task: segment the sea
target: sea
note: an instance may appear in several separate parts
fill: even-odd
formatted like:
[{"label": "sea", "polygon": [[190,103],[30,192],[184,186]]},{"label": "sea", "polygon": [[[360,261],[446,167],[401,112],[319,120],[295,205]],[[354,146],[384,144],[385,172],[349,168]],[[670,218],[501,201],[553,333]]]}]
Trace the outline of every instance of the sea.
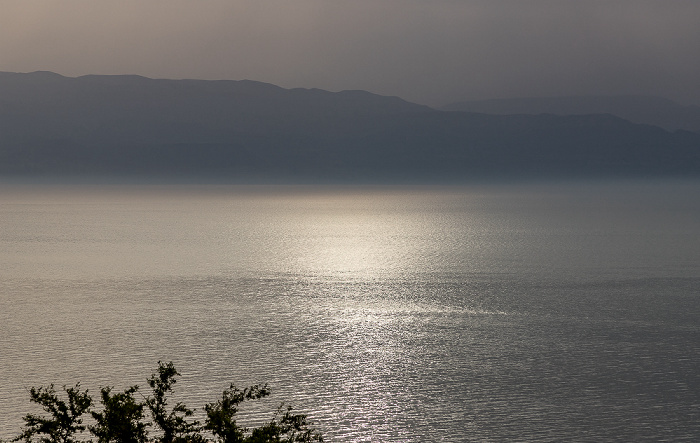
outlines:
[{"label": "sea", "polygon": [[240,423],[252,426],[269,421],[281,404],[290,404],[331,442],[595,441],[697,441],[700,437],[700,181],[624,181],[477,183],[461,186],[269,186],[170,184],[51,184],[5,183],[0,186],[0,439],[9,439],[21,432],[24,414],[42,412],[28,401],[31,386],[80,384],[98,399],[100,387],[139,385],[142,395],[148,396],[147,380],[161,362],[173,362],[180,374],[172,398],[196,409],[195,418],[233,382],[239,388],[267,382],[271,397],[241,404]]}]

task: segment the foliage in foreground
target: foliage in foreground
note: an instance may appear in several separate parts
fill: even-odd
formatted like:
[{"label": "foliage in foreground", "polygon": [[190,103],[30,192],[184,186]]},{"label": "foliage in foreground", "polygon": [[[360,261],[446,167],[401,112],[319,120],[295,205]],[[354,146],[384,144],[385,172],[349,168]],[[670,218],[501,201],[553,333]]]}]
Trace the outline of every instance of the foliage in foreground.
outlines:
[{"label": "foliage in foreground", "polygon": [[[275,442],[283,443],[323,441],[322,436],[311,427],[304,414],[293,414],[290,406],[281,406],[269,423],[256,428],[249,429],[238,425],[235,420],[239,405],[245,401],[260,399],[271,395],[267,385],[256,385],[240,390],[232,384],[224,391],[220,399],[205,406],[206,418],[203,424],[190,418],[195,412],[179,402],[169,406],[170,395],[179,375],[172,362],[167,363],[159,362],[158,370],[147,381],[152,393],[145,397],[139,393],[139,386],[132,386],[121,392],[113,393],[112,387],[103,387],[100,392],[101,409],[93,409],[95,403],[86,390],[81,390],[80,384],[70,387],[63,386],[64,395],[59,395],[53,385],[30,389],[30,401],[41,406],[48,416],[28,414],[24,417],[25,426],[22,432],[11,441],[54,443],[70,443],[88,441],[94,437],[98,443],[140,443],[144,442],[167,443],[196,442],[249,443]],[[86,416],[91,424],[83,423]],[[138,392],[142,400],[135,397]]]}]

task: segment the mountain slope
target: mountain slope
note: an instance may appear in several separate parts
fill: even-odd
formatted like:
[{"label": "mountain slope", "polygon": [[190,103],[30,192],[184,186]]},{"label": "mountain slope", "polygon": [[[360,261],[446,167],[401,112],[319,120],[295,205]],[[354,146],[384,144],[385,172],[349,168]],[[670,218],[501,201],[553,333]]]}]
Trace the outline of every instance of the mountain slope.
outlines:
[{"label": "mountain slope", "polygon": [[553,114],[557,115],[612,114],[635,123],[655,125],[671,131],[681,129],[700,133],[700,106],[684,106],[664,98],[644,96],[572,96],[570,97],[553,97],[502,99],[458,102],[445,106],[442,110],[484,113],[497,115],[518,114]]},{"label": "mountain slope", "polygon": [[682,131],[673,133],[648,125],[640,125],[609,115],[562,116],[546,115],[514,115],[504,116],[438,111],[393,97],[383,97],[361,91],[328,92],[319,90],[289,89],[252,81],[157,80],[134,76],[92,76],[68,78],[49,73],[18,74],[0,73],[0,175],[126,175],[183,177],[196,176],[235,181],[364,180],[373,181],[460,180],[501,177],[700,176],[700,134]]}]

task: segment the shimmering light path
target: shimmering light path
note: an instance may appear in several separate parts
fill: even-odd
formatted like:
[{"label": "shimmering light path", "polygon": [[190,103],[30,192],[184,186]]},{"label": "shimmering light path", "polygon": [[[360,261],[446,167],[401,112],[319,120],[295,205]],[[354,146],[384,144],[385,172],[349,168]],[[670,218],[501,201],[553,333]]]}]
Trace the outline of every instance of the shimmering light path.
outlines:
[{"label": "shimmering light path", "polygon": [[700,396],[700,202],[697,184],[601,184],[591,185],[465,188],[361,189],[168,187],[76,188],[7,187],[0,191],[0,410],[2,439],[14,436],[29,405],[26,387],[48,383],[71,384],[79,380],[94,393],[103,385],[142,384],[160,360],[173,360],[183,375],[177,391],[188,405],[200,408],[233,381],[240,386],[269,381],[274,394],[268,403],[244,412],[243,419],[260,421],[283,400],[309,413],[331,441],[598,440],[681,439],[700,434],[697,400]]}]

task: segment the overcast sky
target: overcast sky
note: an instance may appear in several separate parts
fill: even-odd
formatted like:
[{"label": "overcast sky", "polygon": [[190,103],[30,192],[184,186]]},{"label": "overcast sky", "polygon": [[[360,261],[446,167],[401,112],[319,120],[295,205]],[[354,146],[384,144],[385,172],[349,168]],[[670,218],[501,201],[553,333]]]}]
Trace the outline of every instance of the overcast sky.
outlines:
[{"label": "overcast sky", "polygon": [[70,76],[89,74],[134,74],[162,78],[249,79],[273,83],[285,87],[316,87],[330,90],[361,89],[433,105],[464,99],[593,94],[649,94],[665,96],[687,104],[700,104],[700,0],[229,0],[0,0],[0,71],[24,72],[47,70]]}]

